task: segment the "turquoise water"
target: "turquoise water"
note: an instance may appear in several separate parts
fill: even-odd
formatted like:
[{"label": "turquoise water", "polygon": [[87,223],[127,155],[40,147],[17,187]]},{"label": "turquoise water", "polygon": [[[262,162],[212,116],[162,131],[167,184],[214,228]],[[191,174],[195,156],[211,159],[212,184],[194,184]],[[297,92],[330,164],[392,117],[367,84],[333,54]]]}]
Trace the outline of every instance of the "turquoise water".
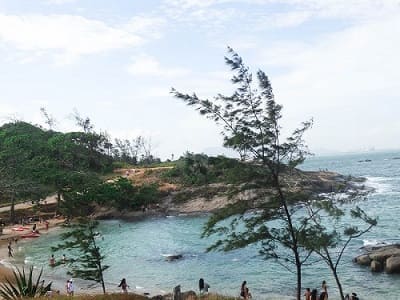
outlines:
[{"label": "turquoise water", "polygon": [[[294,299],[296,276],[271,261],[265,261],[257,255],[258,249],[254,246],[228,253],[204,253],[211,240],[200,238],[200,234],[207,215],[192,217],[182,216],[174,217],[154,218],[132,223],[115,220],[101,222],[100,231],[104,239],[98,239],[106,258],[106,263],[111,267],[105,273],[108,290],[116,290],[120,279],[125,276],[132,291],[141,292],[147,291],[153,295],[164,292],[170,292],[175,285],[181,284],[183,290],[197,290],[198,278],[203,277],[211,286],[211,290],[235,296],[238,295],[241,282],[246,279],[255,299]],[[360,239],[353,241],[344,256],[339,271],[344,288],[346,292],[356,291],[364,299],[400,299],[400,275],[373,274],[369,270],[352,263],[352,258],[360,253],[365,240],[374,241],[398,242],[400,232],[398,218],[400,211],[400,159],[392,159],[400,156],[400,152],[394,153],[373,153],[311,158],[301,167],[306,170],[327,169],[345,174],[368,177],[367,184],[375,188],[375,192],[359,205],[370,214],[379,217],[379,225]],[[63,267],[52,269],[47,265],[51,253],[50,246],[58,243],[58,231],[43,236],[33,242],[19,245],[18,259],[39,268],[43,267],[47,277],[58,282],[59,287],[63,289],[63,283],[68,277]],[[303,287],[318,288],[323,278],[328,282],[330,299],[338,299],[338,293],[329,270],[322,263],[316,263],[303,269]],[[184,259],[172,262],[165,261],[164,254],[183,253]],[[91,283],[76,280],[76,288],[86,290]],[[372,162],[357,162],[367,159]],[[61,257],[62,253],[55,255]]]}]

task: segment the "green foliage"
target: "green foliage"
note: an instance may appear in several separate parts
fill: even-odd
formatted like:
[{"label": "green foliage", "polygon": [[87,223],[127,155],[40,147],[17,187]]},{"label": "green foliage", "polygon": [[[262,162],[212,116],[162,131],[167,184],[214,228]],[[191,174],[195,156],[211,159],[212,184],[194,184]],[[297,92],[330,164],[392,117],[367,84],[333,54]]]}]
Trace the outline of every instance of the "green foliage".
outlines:
[{"label": "green foliage", "polygon": [[233,184],[249,182],[260,181],[264,184],[269,180],[269,173],[267,169],[261,166],[255,166],[251,164],[222,156],[214,157],[210,157],[204,154],[195,154],[187,152],[180,160],[176,162],[176,166],[163,174],[163,177],[185,185],[202,185],[212,183],[231,183]]},{"label": "green foliage", "polygon": [[48,173],[73,171],[82,172],[89,171],[102,172],[111,170],[111,159],[104,154],[104,148],[105,138],[101,135],[93,133],[84,133],[80,132],[70,133],[60,133],[52,131],[46,131],[25,122],[17,122],[3,125],[0,129],[0,166],[8,170],[12,167],[16,177],[23,179],[33,179],[40,182],[47,183],[50,178],[46,177]]},{"label": "green foliage", "polygon": [[31,298],[43,296],[51,289],[51,282],[45,286],[44,280],[41,282],[42,269],[35,281],[33,275],[33,266],[31,266],[27,275],[24,268],[21,270],[17,268],[17,270],[13,271],[14,279],[15,283],[7,278],[5,282],[0,283],[0,294],[4,299],[9,300],[14,300],[24,298]]},{"label": "green foliage", "polygon": [[[73,225],[73,229],[69,232],[63,233],[61,237],[64,243],[52,248],[53,251],[64,250],[75,251],[75,252],[71,252],[73,258],[69,259],[68,263],[71,269],[70,273],[72,276],[101,283],[104,293],[106,292],[104,283],[103,272],[110,267],[102,264],[105,257],[101,253],[96,241],[98,222],[86,219],[82,219],[79,223]],[[76,254],[76,250],[80,252]]]},{"label": "green foliage", "polygon": [[90,209],[90,205],[94,203],[115,207],[120,210],[137,210],[144,206],[158,202],[159,197],[159,193],[157,185],[153,184],[137,186],[133,185],[129,179],[122,177],[116,179],[111,181],[94,183],[82,192],[67,193],[68,202],[72,204],[74,203],[77,205],[70,207],[70,211],[80,212],[83,217]]},{"label": "green foliage", "polygon": [[16,122],[0,126],[0,167],[3,177],[0,183],[0,194],[6,195],[6,200],[13,200],[25,197],[33,199],[38,199],[56,191],[60,198],[69,192],[74,191],[78,192],[86,189],[87,183],[99,178],[99,174],[112,171],[112,159],[104,153],[107,140],[104,135],[91,132],[79,132],[63,133],[52,131],[47,131],[24,122]]}]

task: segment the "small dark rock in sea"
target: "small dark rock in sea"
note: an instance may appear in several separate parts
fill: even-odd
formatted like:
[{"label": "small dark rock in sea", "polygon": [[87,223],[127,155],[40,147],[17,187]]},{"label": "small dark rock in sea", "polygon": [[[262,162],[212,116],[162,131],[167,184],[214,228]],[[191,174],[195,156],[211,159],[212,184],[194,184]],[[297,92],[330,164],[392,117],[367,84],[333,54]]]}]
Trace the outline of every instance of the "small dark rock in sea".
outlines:
[{"label": "small dark rock in sea", "polygon": [[363,160],[359,160],[358,162],[362,163],[363,162],[370,162],[373,160],[367,159]]},{"label": "small dark rock in sea", "polygon": [[176,255],[171,255],[165,256],[166,260],[168,261],[172,261],[180,259],[184,258],[183,257],[183,255],[181,254],[174,254]]}]

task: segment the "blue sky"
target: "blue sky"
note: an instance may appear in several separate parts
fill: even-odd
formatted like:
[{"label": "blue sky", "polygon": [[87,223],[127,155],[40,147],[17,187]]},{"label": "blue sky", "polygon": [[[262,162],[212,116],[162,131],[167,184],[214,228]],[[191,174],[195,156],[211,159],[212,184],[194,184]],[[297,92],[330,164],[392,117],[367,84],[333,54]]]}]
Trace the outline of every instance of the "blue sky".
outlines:
[{"label": "blue sky", "polygon": [[58,120],[57,129],[63,131],[77,129],[70,117],[75,108],[83,116],[89,116],[98,130],[107,130],[112,137],[133,138],[138,135],[151,137],[155,153],[163,158],[180,155],[187,150],[195,152],[220,153],[222,141],[219,128],[170,95],[170,88],[174,87],[183,92],[195,92],[204,97],[231,91],[229,71],[223,60],[228,44],[237,51],[254,72],[260,68],[270,76],[277,101],[284,106],[284,127],[291,130],[301,122],[313,117],[315,125],[307,135],[307,141],[312,151],[318,153],[400,148],[400,96],[398,73],[400,65],[400,0],[152,0],[143,1],[135,0],[0,0],[0,123],[16,118],[39,124],[45,124],[40,112],[42,106]]}]

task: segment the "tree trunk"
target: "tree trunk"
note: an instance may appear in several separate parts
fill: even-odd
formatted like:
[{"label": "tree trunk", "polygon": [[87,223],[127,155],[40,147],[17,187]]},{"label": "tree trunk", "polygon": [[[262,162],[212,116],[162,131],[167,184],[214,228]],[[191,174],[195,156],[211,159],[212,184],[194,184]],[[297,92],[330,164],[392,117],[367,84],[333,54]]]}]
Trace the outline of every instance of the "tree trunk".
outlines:
[{"label": "tree trunk", "polygon": [[301,261],[299,256],[298,247],[298,243],[297,239],[295,235],[292,219],[287,203],[282,190],[280,186],[279,177],[279,172],[277,172],[274,179],[275,181],[275,186],[279,195],[280,200],[282,205],[284,209],[290,234],[292,241],[292,250],[294,254],[295,258],[297,281],[297,285],[296,298],[297,300],[301,300],[301,271],[302,273],[301,266]]},{"label": "tree trunk", "polygon": [[56,210],[55,214],[57,215],[59,214],[59,210],[61,201],[61,193],[58,189],[57,194],[57,201]]},{"label": "tree trunk", "polygon": [[104,281],[102,271],[100,277],[101,275],[101,282],[103,293],[104,294],[106,294],[105,284]]},{"label": "tree trunk", "polygon": [[11,200],[10,217],[10,224],[15,224],[15,198],[13,194],[11,196]]},{"label": "tree trunk", "polygon": [[338,289],[339,289],[340,297],[341,300],[344,300],[344,295],[340,280],[335,267],[333,266],[331,262],[329,263],[331,264],[329,264],[335,279]]},{"label": "tree trunk", "polygon": [[296,299],[299,300],[301,299],[301,288],[302,280],[301,275],[302,277],[301,270],[301,266],[298,255],[297,253],[296,258],[296,262],[297,280],[297,284]]},{"label": "tree trunk", "polygon": [[333,274],[335,278],[337,285],[337,286],[339,290],[341,300],[344,300],[344,295],[342,287],[338,276],[336,271],[337,270],[333,271]]}]

